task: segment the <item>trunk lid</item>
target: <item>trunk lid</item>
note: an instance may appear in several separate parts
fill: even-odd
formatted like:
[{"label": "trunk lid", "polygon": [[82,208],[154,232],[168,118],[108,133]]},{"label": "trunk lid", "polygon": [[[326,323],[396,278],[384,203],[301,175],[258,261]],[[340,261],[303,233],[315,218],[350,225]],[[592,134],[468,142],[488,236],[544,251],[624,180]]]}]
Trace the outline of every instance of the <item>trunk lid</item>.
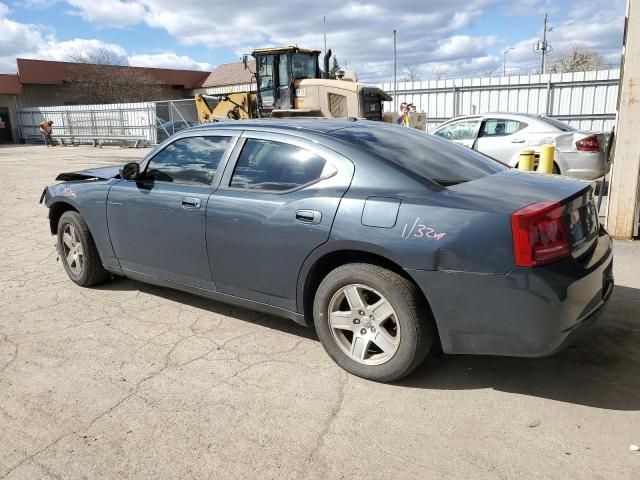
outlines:
[{"label": "trunk lid", "polygon": [[599,232],[599,220],[593,196],[594,188],[592,183],[560,176],[531,173],[512,169],[447,188],[448,193],[468,203],[470,208],[509,215],[522,208],[537,202],[558,202],[563,208],[563,221],[567,229],[573,258],[578,258],[589,252],[596,244]]}]

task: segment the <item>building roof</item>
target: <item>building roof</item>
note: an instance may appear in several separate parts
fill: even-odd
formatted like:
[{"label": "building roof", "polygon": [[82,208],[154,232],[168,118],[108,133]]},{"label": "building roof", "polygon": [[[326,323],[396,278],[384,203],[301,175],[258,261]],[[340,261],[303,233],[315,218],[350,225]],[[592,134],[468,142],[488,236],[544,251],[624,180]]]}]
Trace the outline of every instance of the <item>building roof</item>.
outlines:
[{"label": "building roof", "polygon": [[[17,58],[19,80],[23,84],[57,85],[76,80],[82,79],[81,64],[76,63],[26,59]],[[199,87],[210,73],[201,71],[121,66],[98,66],[106,71],[117,71],[123,69],[128,69],[147,76],[164,85],[170,85],[189,89]]]},{"label": "building roof", "polygon": [[21,91],[21,86],[18,75],[14,74],[0,74],[0,94],[18,95]]},{"label": "building roof", "polygon": [[255,59],[251,59],[247,61],[248,69],[245,69],[243,62],[238,62],[223,64],[219,66],[211,72],[202,85],[204,88],[215,87],[231,85],[248,84],[254,81],[254,73],[256,68]]}]

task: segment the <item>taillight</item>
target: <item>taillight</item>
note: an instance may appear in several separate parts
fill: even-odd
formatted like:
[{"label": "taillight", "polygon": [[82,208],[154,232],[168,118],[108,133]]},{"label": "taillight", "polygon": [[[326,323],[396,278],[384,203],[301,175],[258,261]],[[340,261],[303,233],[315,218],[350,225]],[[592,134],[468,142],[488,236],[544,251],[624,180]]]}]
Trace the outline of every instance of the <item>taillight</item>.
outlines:
[{"label": "taillight", "polygon": [[511,222],[515,265],[527,267],[536,266],[551,263],[570,256],[571,252],[568,233],[562,218],[562,208],[558,202],[538,202],[527,206],[511,214]]},{"label": "taillight", "polygon": [[576,143],[576,149],[580,151],[599,152],[599,145],[598,140],[596,136],[590,136],[579,140]]}]

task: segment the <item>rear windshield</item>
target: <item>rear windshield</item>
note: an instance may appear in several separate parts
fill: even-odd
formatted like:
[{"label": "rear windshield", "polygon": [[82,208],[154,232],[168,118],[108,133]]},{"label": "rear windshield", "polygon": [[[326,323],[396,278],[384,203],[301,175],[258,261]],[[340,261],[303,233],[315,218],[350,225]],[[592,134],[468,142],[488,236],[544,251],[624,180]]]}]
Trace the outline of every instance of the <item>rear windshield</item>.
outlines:
[{"label": "rear windshield", "polygon": [[509,167],[491,158],[453,142],[410,128],[398,126],[377,126],[372,128],[362,124],[361,125],[333,131],[329,134],[356,145],[384,159],[388,160],[421,177],[436,182],[443,186],[449,186],[477,179],[508,169]]},{"label": "rear windshield", "polygon": [[568,124],[559,120],[550,117],[540,116],[539,115],[538,119],[562,131],[567,132],[572,132],[577,130]]}]

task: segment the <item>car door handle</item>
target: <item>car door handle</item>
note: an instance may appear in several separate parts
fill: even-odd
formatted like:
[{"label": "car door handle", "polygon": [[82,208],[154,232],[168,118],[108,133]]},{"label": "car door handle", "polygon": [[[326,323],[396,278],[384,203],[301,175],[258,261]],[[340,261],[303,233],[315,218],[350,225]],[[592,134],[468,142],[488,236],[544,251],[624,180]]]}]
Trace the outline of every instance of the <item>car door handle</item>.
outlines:
[{"label": "car door handle", "polygon": [[183,197],[181,202],[183,208],[200,208],[201,203],[200,199],[192,197]]},{"label": "car door handle", "polygon": [[525,143],[525,140],[523,139],[515,139],[510,142],[512,143]]},{"label": "car door handle", "polygon": [[296,221],[300,223],[311,224],[320,224],[322,216],[321,212],[313,210],[297,210],[295,213],[295,217]]}]

